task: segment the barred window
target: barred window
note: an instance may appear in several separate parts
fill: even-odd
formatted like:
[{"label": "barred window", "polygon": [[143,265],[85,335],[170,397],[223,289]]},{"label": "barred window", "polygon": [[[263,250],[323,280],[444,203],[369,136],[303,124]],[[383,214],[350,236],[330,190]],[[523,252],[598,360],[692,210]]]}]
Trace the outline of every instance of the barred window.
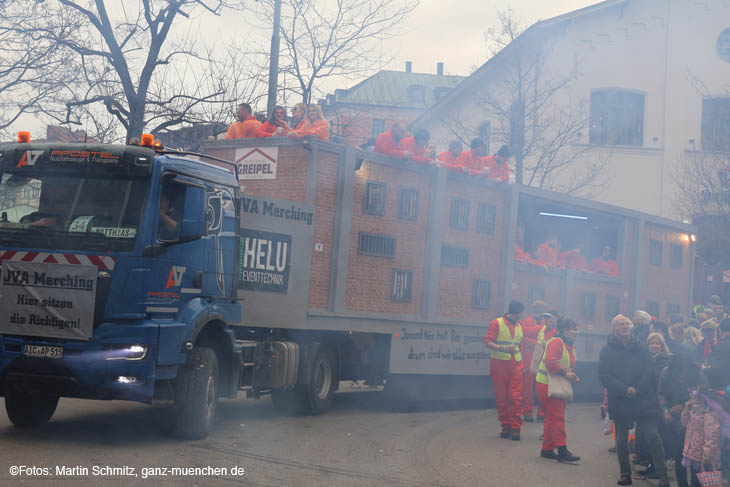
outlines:
[{"label": "barred window", "polygon": [[604,317],[606,322],[611,322],[615,316],[620,313],[620,298],[616,296],[607,296],[606,299],[604,311]]},{"label": "barred window", "polygon": [[591,320],[595,318],[596,310],[596,294],[594,293],[586,292],[581,294],[581,304],[580,313],[581,319]]},{"label": "barred window", "polygon": [[395,249],[396,241],[395,237],[391,236],[375,234],[364,232],[360,232],[358,236],[358,253],[364,255],[383,257],[387,257],[391,258],[395,256]]},{"label": "barred window", "polygon": [[441,250],[441,265],[452,267],[461,267],[465,268],[468,267],[469,259],[469,250],[468,248],[445,245],[442,245]]},{"label": "barred window", "polygon": [[655,317],[659,317],[660,313],[660,303],[657,301],[649,300],[647,303],[646,310],[651,316]]},{"label": "barred window", "polygon": [[528,303],[530,307],[534,301],[538,300],[545,301],[545,288],[538,286],[529,286],[528,291]]},{"label": "barred window", "polygon": [[452,198],[450,218],[450,227],[454,229],[464,230],[469,228],[470,201],[459,198]]},{"label": "barred window", "polygon": [[363,206],[363,213],[380,216],[385,215],[386,201],[386,184],[368,181],[365,186]]},{"label": "barred window", "polygon": [[651,239],[649,247],[649,262],[651,265],[660,266],[662,265],[662,261],[663,245],[662,241]]},{"label": "barred window", "polygon": [[392,280],[392,292],[391,297],[393,301],[409,302],[412,298],[413,278],[413,272],[408,270],[401,270],[393,269]]},{"label": "barred window", "polygon": [[479,309],[489,309],[490,305],[491,291],[491,281],[488,280],[474,279],[473,284],[472,307]]},{"label": "barred window", "polygon": [[681,313],[680,306],[678,303],[668,303],[667,306],[667,314],[670,315],[675,314],[679,314]]},{"label": "barred window", "polygon": [[683,246],[675,244],[670,244],[670,267],[677,269],[682,268],[683,260]]},{"label": "barred window", "polygon": [[477,215],[476,230],[481,233],[494,234],[496,227],[496,207],[497,206],[485,203],[479,203],[477,210]]},{"label": "barred window", "polygon": [[405,188],[401,188],[399,194],[398,218],[406,220],[417,220],[418,216],[418,208],[419,192],[417,189]]}]

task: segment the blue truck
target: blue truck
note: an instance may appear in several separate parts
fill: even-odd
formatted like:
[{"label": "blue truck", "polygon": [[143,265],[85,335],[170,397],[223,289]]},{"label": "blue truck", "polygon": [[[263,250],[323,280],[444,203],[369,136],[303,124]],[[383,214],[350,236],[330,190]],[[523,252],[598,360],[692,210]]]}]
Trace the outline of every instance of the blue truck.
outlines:
[{"label": "blue truck", "polygon": [[[335,351],[309,339],[306,344],[278,340],[265,331],[233,328],[242,321],[242,299],[237,294],[239,220],[237,171],[233,164],[213,158],[193,157],[140,145],[106,145],[33,143],[27,140],[0,148],[1,197],[0,230],[0,388],[10,420],[17,426],[35,426],[51,419],[60,397],[131,400],[148,403],[158,399],[173,402],[173,431],[182,437],[201,438],[210,432],[218,397],[235,397],[241,389],[254,396],[276,389],[276,402],[283,407],[300,407],[316,413],[329,407],[337,384]],[[258,244],[258,252],[265,252],[265,243]]]}]

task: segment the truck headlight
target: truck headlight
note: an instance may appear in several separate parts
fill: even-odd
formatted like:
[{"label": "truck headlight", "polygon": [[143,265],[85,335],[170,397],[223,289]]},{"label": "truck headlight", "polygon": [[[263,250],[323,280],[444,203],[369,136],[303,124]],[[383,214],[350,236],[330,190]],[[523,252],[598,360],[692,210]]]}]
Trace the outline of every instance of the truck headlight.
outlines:
[{"label": "truck headlight", "polygon": [[106,357],[106,360],[128,360],[135,361],[142,360],[147,356],[148,347],[143,345],[132,345],[113,349],[108,351],[109,356]]}]

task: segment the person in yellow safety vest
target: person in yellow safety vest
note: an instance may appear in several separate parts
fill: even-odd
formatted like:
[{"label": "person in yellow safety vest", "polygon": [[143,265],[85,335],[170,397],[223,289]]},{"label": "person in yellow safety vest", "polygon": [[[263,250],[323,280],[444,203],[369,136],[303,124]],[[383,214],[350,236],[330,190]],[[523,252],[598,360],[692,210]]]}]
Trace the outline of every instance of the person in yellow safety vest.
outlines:
[{"label": "person in yellow safety vest", "polygon": [[493,383],[499,418],[502,429],[499,438],[510,438],[515,441],[519,441],[522,422],[522,400],[521,393],[522,389],[523,369],[522,357],[520,351],[520,344],[523,338],[523,332],[519,321],[524,310],[524,305],[518,301],[510,301],[508,308],[508,312],[491,322],[484,339],[485,346],[491,350],[490,373]]},{"label": "person in yellow safety vest", "polygon": [[[574,342],[578,332],[577,324],[572,320],[564,318],[558,322],[556,335],[548,340],[536,377],[536,384],[538,396],[544,406],[546,415],[544,425],[544,433],[542,449],[540,456],[544,458],[555,459],[561,462],[578,462],[580,458],[567,449],[567,436],[565,426],[565,411],[567,403],[567,399],[548,397],[548,390],[549,374],[561,375],[573,382],[580,380],[573,370],[576,362]],[[555,448],[559,450],[555,453]]]},{"label": "person in yellow safety vest", "polygon": [[520,347],[524,365],[524,373],[522,391],[523,418],[525,422],[533,422],[534,420],[532,416],[534,408],[534,394],[535,374],[529,370],[529,365],[532,361],[533,353],[540,337],[544,339],[545,319],[545,315],[549,309],[547,305],[544,301],[536,300],[531,305],[531,314],[521,322],[524,336],[521,342]]}]

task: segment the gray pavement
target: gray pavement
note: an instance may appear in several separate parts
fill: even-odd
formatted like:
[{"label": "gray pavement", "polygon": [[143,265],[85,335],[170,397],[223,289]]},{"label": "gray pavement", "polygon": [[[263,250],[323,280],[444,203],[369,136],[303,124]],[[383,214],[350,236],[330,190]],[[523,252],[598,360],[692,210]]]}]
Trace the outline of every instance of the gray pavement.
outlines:
[{"label": "gray pavement", "polygon": [[[220,402],[215,432],[205,440],[189,442],[171,439],[166,432],[170,411],[164,407],[121,402],[103,402],[62,399],[56,414],[47,426],[31,431],[14,428],[8,421],[0,398],[0,486],[138,486],[201,486],[222,485],[281,486],[491,486],[587,486],[594,487],[615,485],[618,469],[615,455],[606,452],[611,440],[602,436],[598,405],[572,404],[568,406],[568,447],[584,459],[577,465],[567,465],[538,458],[542,423],[526,424],[520,442],[499,439],[495,410],[434,408],[417,412],[394,412],[385,404],[381,393],[368,391],[339,394],[333,411],[318,417],[283,417],[275,414],[268,399],[254,401],[226,400]],[[36,467],[36,475],[10,475],[11,467]],[[195,468],[186,475],[173,475],[170,467]],[[656,481],[634,481],[637,486],[656,485]],[[229,472],[202,470],[209,467],[227,468]]]}]

